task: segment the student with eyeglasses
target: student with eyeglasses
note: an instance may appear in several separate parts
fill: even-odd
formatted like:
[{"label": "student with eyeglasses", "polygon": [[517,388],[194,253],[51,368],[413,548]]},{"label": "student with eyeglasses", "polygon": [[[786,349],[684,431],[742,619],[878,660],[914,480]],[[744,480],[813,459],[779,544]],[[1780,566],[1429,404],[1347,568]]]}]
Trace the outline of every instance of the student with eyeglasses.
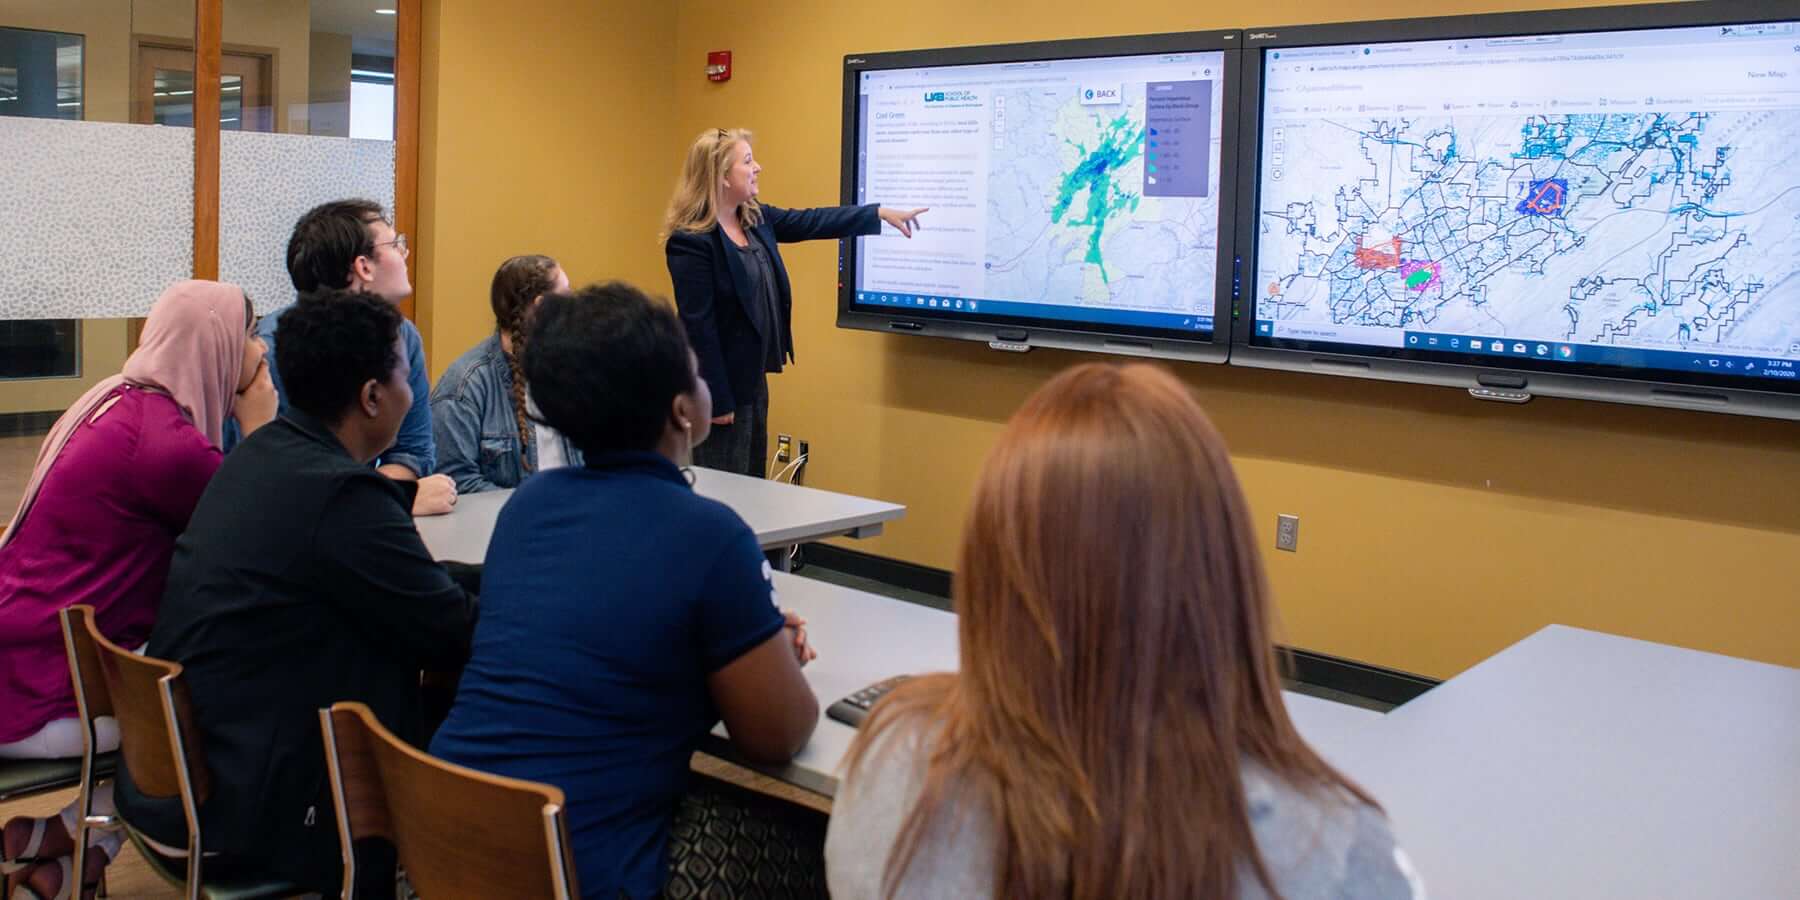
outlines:
[{"label": "student with eyeglasses", "polygon": [[[366,291],[396,305],[414,293],[406,267],[409,250],[405,235],[396,232],[379,204],[366,200],[350,199],[326,203],[309,210],[295,224],[287,249],[286,260],[290,278],[299,296],[330,290]],[[407,377],[415,399],[392,446],[376,457],[377,470],[395,480],[418,482],[412,508],[414,515],[435,515],[449,513],[456,503],[456,486],[451,478],[435,474],[436,450],[430,403],[430,383],[421,335],[412,321],[403,319],[402,333],[406,351]],[[277,335],[279,320],[291,305],[264,316],[258,333],[267,346],[275,386],[286,407],[286,394],[279,374]],[[233,450],[237,436],[228,434],[225,449]]]}]

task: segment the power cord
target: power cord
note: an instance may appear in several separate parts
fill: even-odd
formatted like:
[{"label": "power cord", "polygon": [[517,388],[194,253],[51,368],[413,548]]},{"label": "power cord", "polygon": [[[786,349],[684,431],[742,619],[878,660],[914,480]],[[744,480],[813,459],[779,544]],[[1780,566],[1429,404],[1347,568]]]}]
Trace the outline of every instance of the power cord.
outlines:
[{"label": "power cord", "polygon": [[[808,454],[800,454],[778,473],[769,480],[780,482],[785,478],[790,484],[796,484],[801,470],[808,458]],[[784,568],[788,571],[796,571],[796,563],[799,553],[799,545],[795,544],[785,548],[787,564]]]},{"label": "power cord", "polygon": [[795,483],[794,479],[798,474],[800,467],[804,465],[808,457],[804,454],[797,457],[778,473],[770,479],[778,482],[786,479],[790,484]]}]

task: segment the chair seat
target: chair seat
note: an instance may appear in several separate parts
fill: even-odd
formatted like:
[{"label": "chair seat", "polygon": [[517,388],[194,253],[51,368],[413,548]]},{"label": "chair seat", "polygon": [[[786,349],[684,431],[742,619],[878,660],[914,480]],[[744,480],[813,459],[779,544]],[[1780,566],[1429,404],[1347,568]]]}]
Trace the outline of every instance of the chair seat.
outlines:
[{"label": "chair seat", "polygon": [[250,881],[239,881],[227,880],[216,882],[210,880],[202,887],[202,896],[210,900],[264,900],[264,898],[289,898],[308,893],[294,885],[278,881],[258,883]]},{"label": "chair seat", "polygon": [[[283,881],[236,877],[218,877],[207,874],[201,889],[201,895],[208,900],[259,900],[294,897],[308,892],[295,885]],[[176,887],[185,887],[187,868],[185,859],[162,854],[150,846],[138,831],[126,825],[124,831],[149,866],[157,875]]]},{"label": "chair seat", "polygon": [[[0,760],[0,801],[76,785],[80,782],[81,760],[78,756],[73,758],[34,760]],[[117,752],[102,754],[96,758],[96,778],[111,777],[116,766]]]}]

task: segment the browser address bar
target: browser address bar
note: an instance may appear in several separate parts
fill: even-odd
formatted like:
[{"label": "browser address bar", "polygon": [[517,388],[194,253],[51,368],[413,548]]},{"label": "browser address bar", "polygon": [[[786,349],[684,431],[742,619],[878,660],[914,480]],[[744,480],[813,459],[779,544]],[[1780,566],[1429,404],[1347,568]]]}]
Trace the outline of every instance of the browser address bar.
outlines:
[{"label": "browser address bar", "polygon": [[1489,39],[1484,42],[1484,46],[1491,47],[1534,46],[1560,43],[1564,40],[1561,36],[1547,35],[1531,36],[1496,38]]}]

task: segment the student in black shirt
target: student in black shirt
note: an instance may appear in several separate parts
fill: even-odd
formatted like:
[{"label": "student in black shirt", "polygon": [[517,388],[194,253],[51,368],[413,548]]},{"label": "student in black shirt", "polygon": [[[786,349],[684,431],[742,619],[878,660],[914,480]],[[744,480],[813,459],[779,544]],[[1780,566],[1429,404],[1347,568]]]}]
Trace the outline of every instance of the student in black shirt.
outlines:
[{"label": "student in black shirt", "polygon": [[[419,671],[455,667],[466,661],[476,603],[427,552],[410,517],[413,483],[390,480],[367,465],[392,442],[412,402],[399,312],[373,294],[327,291],[301,299],[281,320],[279,366],[289,409],[230,453],[203,495],[176,548],[166,591],[146,653],[184,664],[212,781],[212,793],[198,811],[209,865],[240,865],[262,877],[279,877],[328,894],[337,892],[343,872],[317,717],[320,708],[342,700],[366,702],[386,726],[417,744],[426,738],[418,704]],[[119,803],[125,817],[161,843],[185,847],[185,825],[177,799],[145,799],[122,776]]]}]

